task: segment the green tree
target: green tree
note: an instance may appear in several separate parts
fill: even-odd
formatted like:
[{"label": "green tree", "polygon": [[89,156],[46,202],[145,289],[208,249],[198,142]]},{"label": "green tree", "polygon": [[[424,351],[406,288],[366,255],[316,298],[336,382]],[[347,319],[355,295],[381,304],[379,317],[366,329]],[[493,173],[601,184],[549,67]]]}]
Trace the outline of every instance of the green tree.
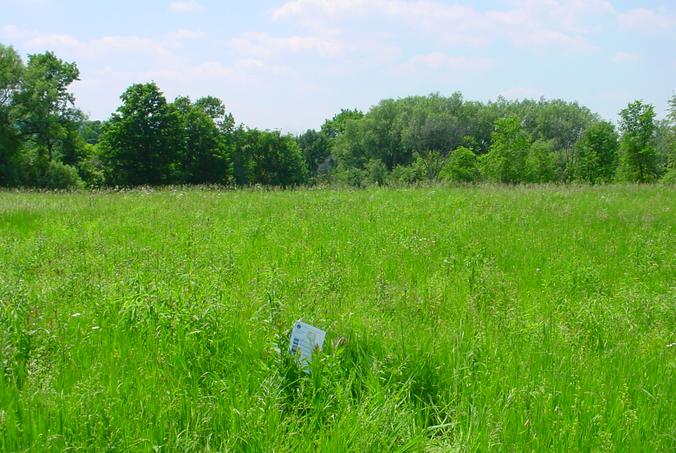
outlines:
[{"label": "green tree", "polygon": [[391,100],[385,100],[371,110],[367,115],[360,119],[351,118],[345,121],[343,132],[335,137],[332,148],[332,153],[338,165],[339,170],[351,168],[363,169],[368,161],[372,159],[382,160],[390,171],[395,165],[407,164],[412,161],[412,152],[407,155],[402,154],[400,127],[397,123],[400,112],[400,102]]},{"label": "green tree", "polygon": [[644,183],[654,180],[657,174],[657,154],[654,146],[655,122],[655,116],[654,107],[637,100],[620,112],[620,129],[623,135],[620,142],[621,168],[621,177],[628,181]]},{"label": "green tree", "polygon": [[667,117],[656,124],[656,139],[655,141],[660,169],[660,173],[664,173],[671,180],[676,180],[676,94],[674,94],[669,101],[669,111]]},{"label": "green tree", "polygon": [[410,97],[395,103],[399,111],[394,123],[401,140],[401,147],[404,157],[411,153],[420,153],[426,150],[451,150],[462,144],[465,135],[468,128],[467,115],[464,110],[464,102],[461,94],[456,92],[449,97],[443,97],[436,93],[425,97]]},{"label": "green tree", "polygon": [[415,153],[415,158],[414,165],[420,169],[420,174],[424,175],[425,178],[430,181],[437,181],[447,161],[439,151],[428,150],[420,153]]},{"label": "green tree", "polygon": [[311,176],[317,176],[318,173],[328,170],[331,150],[331,141],[327,135],[323,132],[318,132],[311,129],[297,137],[297,141],[302,151],[304,159],[308,167]]},{"label": "green tree", "polygon": [[242,125],[240,125],[233,130],[231,135],[232,139],[232,165],[233,177],[235,184],[242,186],[253,184],[253,162],[249,147],[247,146],[250,134],[248,130]]},{"label": "green tree", "polygon": [[574,146],[587,128],[599,118],[587,108],[581,106],[575,102],[569,102],[561,100],[547,100],[541,99],[537,101],[526,100],[521,102],[520,108],[522,112],[518,115],[524,119],[524,129],[531,134],[534,140],[550,142],[553,152],[558,155],[559,171],[563,177],[564,172],[573,160]]},{"label": "green tree", "polygon": [[14,94],[20,89],[21,83],[25,68],[20,57],[13,47],[10,47],[0,44],[0,109],[8,109],[12,102]]},{"label": "green tree", "polygon": [[[543,99],[510,101],[499,97],[496,102],[489,102],[471,122],[476,122],[481,118],[499,118],[509,116],[516,116],[522,119],[522,128],[535,140],[550,142],[557,161],[557,179],[567,180],[571,177],[569,173],[575,144],[586,129],[593,123],[599,120],[598,115],[593,113],[587,108],[576,103],[556,99],[552,100]],[[477,140],[483,136],[476,135]],[[481,130],[473,133],[480,134]],[[484,119],[481,124],[486,124]]]},{"label": "green tree", "polygon": [[86,143],[84,149],[85,149],[85,153],[78,165],[78,172],[81,178],[88,187],[102,187],[106,185],[105,162],[102,156],[101,150],[99,145],[93,145]]},{"label": "green tree", "polygon": [[[421,181],[426,178],[419,166],[413,164],[409,165],[398,165],[393,168],[389,175],[389,180],[395,184],[413,184]],[[443,173],[441,176],[443,179]]]},{"label": "green tree", "polygon": [[79,71],[75,63],[64,62],[58,58],[51,51],[43,54],[29,55],[21,89],[16,95],[16,117],[22,136],[31,138],[37,146],[40,155],[46,153],[46,157],[49,162],[53,161],[58,148],[68,136],[68,129],[77,121],[81,114],[74,106],[74,96],[69,90],[69,86],[75,81],[79,80]]},{"label": "green tree", "polygon": [[557,163],[557,159],[551,142],[542,140],[537,140],[531,144],[528,151],[528,155],[526,159],[526,167],[527,181],[533,183],[544,183],[553,182],[557,180],[558,167]]},{"label": "green tree", "polygon": [[96,145],[99,141],[103,126],[103,122],[96,120],[90,120],[84,119],[79,125],[79,133],[85,142],[91,145]]},{"label": "green tree", "polygon": [[77,170],[74,166],[68,165],[58,161],[52,161],[48,163],[46,171],[40,178],[38,182],[38,186],[50,189],[72,189],[84,187],[84,182],[80,177]]},{"label": "green tree", "polygon": [[345,132],[348,122],[362,119],[365,116],[362,112],[356,109],[352,110],[346,109],[342,109],[340,113],[336,114],[332,119],[325,121],[321,128],[321,132],[325,134],[329,139],[333,139],[341,135]]},{"label": "green tree", "polygon": [[180,165],[181,182],[193,184],[224,184],[230,182],[232,175],[230,152],[225,139],[216,122],[225,116],[225,109],[217,98],[203,98],[198,100],[193,104],[188,97],[179,97],[174,101],[174,106],[180,117],[181,138],[182,140],[179,159]]},{"label": "green tree", "polygon": [[236,132],[237,142],[233,160],[235,165],[234,171],[236,182],[241,185],[261,184],[268,186],[293,186],[303,184],[308,181],[308,170],[302,155],[302,151],[293,137],[281,134],[277,131],[260,131],[256,129],[246,129],[241,128]]},{"label": "green tree", "polygon": [[374,141],[372,128],[371,119],[367,117],[361,120],[348,122],[343,133],[335,138],[331,139],[331,156],[336,161],[337,171],[342,171],[348,169],[362,169],[367,161],[373,156]]},{"label": "green tree", "polygon": [[0,45],[0,186],[6,186],[14,184],[17,179],[15,158],[19,150],[19,146],[21,141],[18,132],[14,126],[14,122],[12,118],[12,110],[14,106],[14,96],[20,89],[25,69],[22,60],[13,48]]},{"label": "green tree", "polygon": [[63,135],[61,140],[60,159],[62,163],[76,167],[86,155],[86,143],[80,134],[78,124],[76,121],[72,121],[64,125]]},{"label": "green tree", "polygon": [[196,100],[193,105],[199,109],[207,115],[214,121],[219,121],[223,119],[226,115],[226,109],[224,103],[219,99],[213,96],[206,96]]},{"label": "green tree", "polygon": [[450,154],[446,163],[441,173],[441,178],[446,181],[468,183],[476,182],[480,179],[480,175],[478,161],[476,154],[470,149],[466,147],[459,147]]},{"label": "green tree", "polygon": [[104,128],[101,141],[102,155],[106,163],[109,183],[126,186],[171,184],[179,180],[180,152],[183,148],[181,124],[181,119],[175,108],[168,103],[156,83],[133,84],[121,96],[122,104]]},{"label": "green tree", "polygon": [[513,184],[527,181],[526,161],[530,146],[530,137],[522,128],[520,119],[514,115],[496,120],[495,129],[492,135],[492,143],[487,154],[480,159],[482,174],[490,181]]},{"label": "green tree", "polygon": [[372,159],[367,162],[365,169],[365,176],[368,183],[378,185],[383,185],[388,176],[388,172],[387,168],[383,162],[377,159]]},{"label": "green tree", "polygon": [[[551,142],[557,162],[557,180],[566,177],[566,167],[571,160],[572,148],[588,125],[597,120],[597,116],[584,107],[560,100],[538,100],[510,101],[503,98],[486,104],[465,101],[460,93],[454,93],[446,98],[435,93],[428,96],[415,96],[394,100],[384,100],[372,108],[362,118],[345,121],[332,144],[332,154],[340,171],[349,168],[363,169],[369,160],[378,159],[384,162],[389,170],[407,166],[416,160],[416,155],[429,150],[451,150],[461,146],[469,146],[479,155],[485,155],[491,146],[495,123],[498,119],[508,117],[519,117],[522,130],[535,140]],[[486,163],[501,160],[489,158]],[[447,157],[443,151],[441,157]]]},{"label": "green tree", "polygon": [[618,136],[613,125],[605,121],[599,121],[587,128],[576,144],[574,150],[574,156],[572,165],[572,175],[575,180],[591,183],[608,182],[612,181],[616,173],[618,162]]},{"label": "green tree", "polygon": [[662,120],[656,121],[655,126],[655,138],[654,142],[657,158],[658,174],[661,174],[673,167],[676,156],[676,128],[668,117]]},{"label": "green tree", "polygon": [[194,105],[202,111],[212,119],[222,133],[226,135],[231,134],[235,126],[235,121],[233,115],[227,112],[223,101],[213,96],[206,96],[196,100]]}]

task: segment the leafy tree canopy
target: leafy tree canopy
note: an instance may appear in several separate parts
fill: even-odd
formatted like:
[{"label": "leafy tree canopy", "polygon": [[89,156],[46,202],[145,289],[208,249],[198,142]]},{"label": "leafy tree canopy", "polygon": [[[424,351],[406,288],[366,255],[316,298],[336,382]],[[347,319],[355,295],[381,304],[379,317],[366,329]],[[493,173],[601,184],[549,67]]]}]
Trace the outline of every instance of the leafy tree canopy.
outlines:
[{"label": "leafy tree canopy", "polygon": [[154,185],[175,183],[179,178],[175,171],[183,143],[180,131],[181,118],[176,108],[168,103],[163,94],[155,83],[131,85],[121,96],[122,104],[104,128],[102,139],[103,154],[108,166],[108,179],[113,184],[133,186],[144,184]]},{"label": "leafy tree canopy", "polygon": [[655,122],[655,116],[654,107],[638,100],[631,103],[620,112],[620,129],[623,135],[620,144],[622,161],[621,174],[625,180],[642,183],[654,180],[657,174],[657,154],[654,146]]}]

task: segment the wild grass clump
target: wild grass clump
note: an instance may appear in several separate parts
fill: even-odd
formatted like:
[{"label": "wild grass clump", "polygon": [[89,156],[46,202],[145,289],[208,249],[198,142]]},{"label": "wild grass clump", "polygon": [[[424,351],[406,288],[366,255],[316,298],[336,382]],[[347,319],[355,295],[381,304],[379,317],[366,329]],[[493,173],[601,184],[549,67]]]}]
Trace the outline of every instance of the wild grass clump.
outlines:
[{"label": "wild grass clump", "polygon": [[[157,191],[0,194],[0,451],[114,450],[119,451],[518,451],[669,451],[674,449],[676,292],[675,201],[673,187],[587,187],[489,187],[378,189],[359,191],[301,190],[290,192],[171,189]],[[328,331],[324,350],[315,357],[308,375],[287,355],[289,328],[300,318]]]}]

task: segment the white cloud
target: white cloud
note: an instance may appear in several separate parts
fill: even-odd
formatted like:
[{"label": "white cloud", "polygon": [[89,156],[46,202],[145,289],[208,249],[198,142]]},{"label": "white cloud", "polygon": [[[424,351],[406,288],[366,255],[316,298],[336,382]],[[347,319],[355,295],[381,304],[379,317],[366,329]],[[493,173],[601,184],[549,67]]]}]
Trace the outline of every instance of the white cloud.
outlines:
[{"label": "white cloud", "polygon": [[55,49],[67,47],[71,47],[73,48],[81,46],[83,44],[78,40],[70,35],[58,34],[48,34],[46,35],[36,35],[28,39],[24,43],[24,45],[32,49],[38,50],[49,49]]},{"label": "white cloud", "polygon": [[617,63],[632,63],[636,62],[640,60],[640,55],[620,51],[615,53],[611,59],[612,62]]},{"label": "white cloud", "polygon": [[203,63],[189,69],[189,73],[191,77],[203,79],[226,78],[233,76],[234,72],[232,68],[227,67],[221,63],[216,61],[209,61],[204,63]]},{"label": "white cloud", "polygon": [[156,80],[171,81],[188,82],[196,80],[221,79],[231,78],[235,75],[235,71],[231,68],[226,66],[219,62],[215,61],[209,61],[198,65],[172,69],[162,69],[144,72],[142,77],[147,80]]},{"label": "white cloud", "polygon": [[419,70],[426,71],[432,70],[439,71],[449,71],[461,74],[469,72],[482,72],[490,69],[495,66],[495,61],[491,59],[448,55],[443,53],[429,53],[431,54],[419,55],[412,57],[403,68],[413,71]]},{"label": "white cloud", "polygon": [[553,50],[551,49],[581,54],[590,53],[598,50],[598,48],[579,36],[571,36],[559,31],[553,30],[545,30],[541,29],[528,32],[514,34],[513,41],[516,46],[523,47],[538,52],[543,53]]},{"label": "white cloud", "polygon": [[388,2],[381,0],[291,0],[273,11],[273,18],[278,19],[293,16],[305,16],[318,14],[323,14],[329,16],[335,16],[348,13],[353,14],[363,13],[374,7],[378,8],[386,7]]},{"label": "white cloud", "polygon": [[[334,23],[343,19],[350,20],[360,17],[372,17],[380,19],[391,19],[403,22],[410,28],[425,32],[445,41],[476,45],[485,45],[490,38],[490,23],[474,8],[457,4],[448,5],[428,0],[405,1],[399,0],[292,0],[272,12],[273,19],[295,19],[307,24],[316,24],[320,22]],[[496,12],[493,16],[495,22],[511,21],[516,19],[510,15]]]},{"label": "white cloud", "polygon": [[186,13],[195,12],[203,9],[202,5],[198,2],[194,0],[190,1],[174,1],[169,4],[168,8],[171,12],[180,13]]},{"label": "white cloud", "polygon": [[635,30],[652,32],[662,29],[668,29],[676,24],[676,18],[666,13],[661,13],[645,8],[637,8],[621,13],[619,13],[617,17],[618,22],[622,27]]},{"label": "white cloud", "polygon": [[315,54],[324,58],[333,58],[343,53],[345,47],[339,40],[308,36],[273,37],[265,33],[249,33],[242,36],[232,39],[230,43],[233,49],[246,56],[257,58],[271,58],[280,57],[284,54],[293,53],[304,53]]},{"label": "white cloud", "polygon": [[114,55],[120,55],[127,57],[140,56],[146,60],[165,62],[176,61],[168,41],[139,36],[105,36],[89,40],[82,40],[74,36],[65,34],[44,34],[26,31],[13,26],[5,26],[0,31],[0,38],[9,40],[23,50],[29,52],[42,52],[48,50],[55,51],[61,58],[70,59],[107,59]]},{"label": "white cloud", "polygon": [[616,14],[614,6],[607,0],[512,0],[508,3],[529,17],[537,20],[541,23],[547,23],[550,27],[573,33],[584,33],[597,30],[602,23]]},{"label": "white cloud", "polygon": [[27,36],[27,34],[14,25],[4,25],[0,30],[0,36],[4,40],[11,41],[15,41],[23,39]]},{"label": "white cloud", "polygon": [[206,37],[207,33],[203,31],[199,30],[180,29],[175,32],[170,34],[169,37],[178,40],[187,40],[200,39]]},{"label": "white cloud", "polygon": [[158,58],[165,58],[171,55],[170,50],[161,42],[151,38],[135,36],[106,36],[101,38],[96,39],[84,43],[88,51],[98,55],[104,52],[118,52],[125,55],[141,54],[151,56]]},{"label": "white cloud", "polygon": [[324,23],[324,27],[343,21],[348,22],[360,17],[394,20],[404,25],[407,30],[427,36],[443,44],[482,47],[506,38],[515,46],[530,46],[537,51],[550,49],[585,53],[594,50],[595,46],[588,42],[584,35],[590,27],[585,21],[591,17],[609,16],[614,10],[607,0],[537,0],[512,0],[507,9],[480,10],[475,7],[459,3],[443,3],[436,0],[291,0],[272,12],[272,17],[277,20],[298,20],[305,24]]}]

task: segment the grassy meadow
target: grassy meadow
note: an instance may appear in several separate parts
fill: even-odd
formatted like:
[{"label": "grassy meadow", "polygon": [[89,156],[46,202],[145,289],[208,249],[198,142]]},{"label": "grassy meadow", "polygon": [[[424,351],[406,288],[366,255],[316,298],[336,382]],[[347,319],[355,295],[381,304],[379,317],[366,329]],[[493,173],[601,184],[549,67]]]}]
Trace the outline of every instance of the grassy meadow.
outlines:
[{"label": "grassy meadow", "polygon": [[[668,187],[611,186],[594,188],[572,187],[371,189],[362,191],[304,190],[283,192],[176,190],[56,194],[0,192],[0,451],[250,451],[254,452],[343,451],[368,452],[405,451],[672,451],[676,450],[676,190]],[[328,331],[324,352],[313,362],[311,375],[304,374],[285,353],[291,324],[299,318]]]}]

